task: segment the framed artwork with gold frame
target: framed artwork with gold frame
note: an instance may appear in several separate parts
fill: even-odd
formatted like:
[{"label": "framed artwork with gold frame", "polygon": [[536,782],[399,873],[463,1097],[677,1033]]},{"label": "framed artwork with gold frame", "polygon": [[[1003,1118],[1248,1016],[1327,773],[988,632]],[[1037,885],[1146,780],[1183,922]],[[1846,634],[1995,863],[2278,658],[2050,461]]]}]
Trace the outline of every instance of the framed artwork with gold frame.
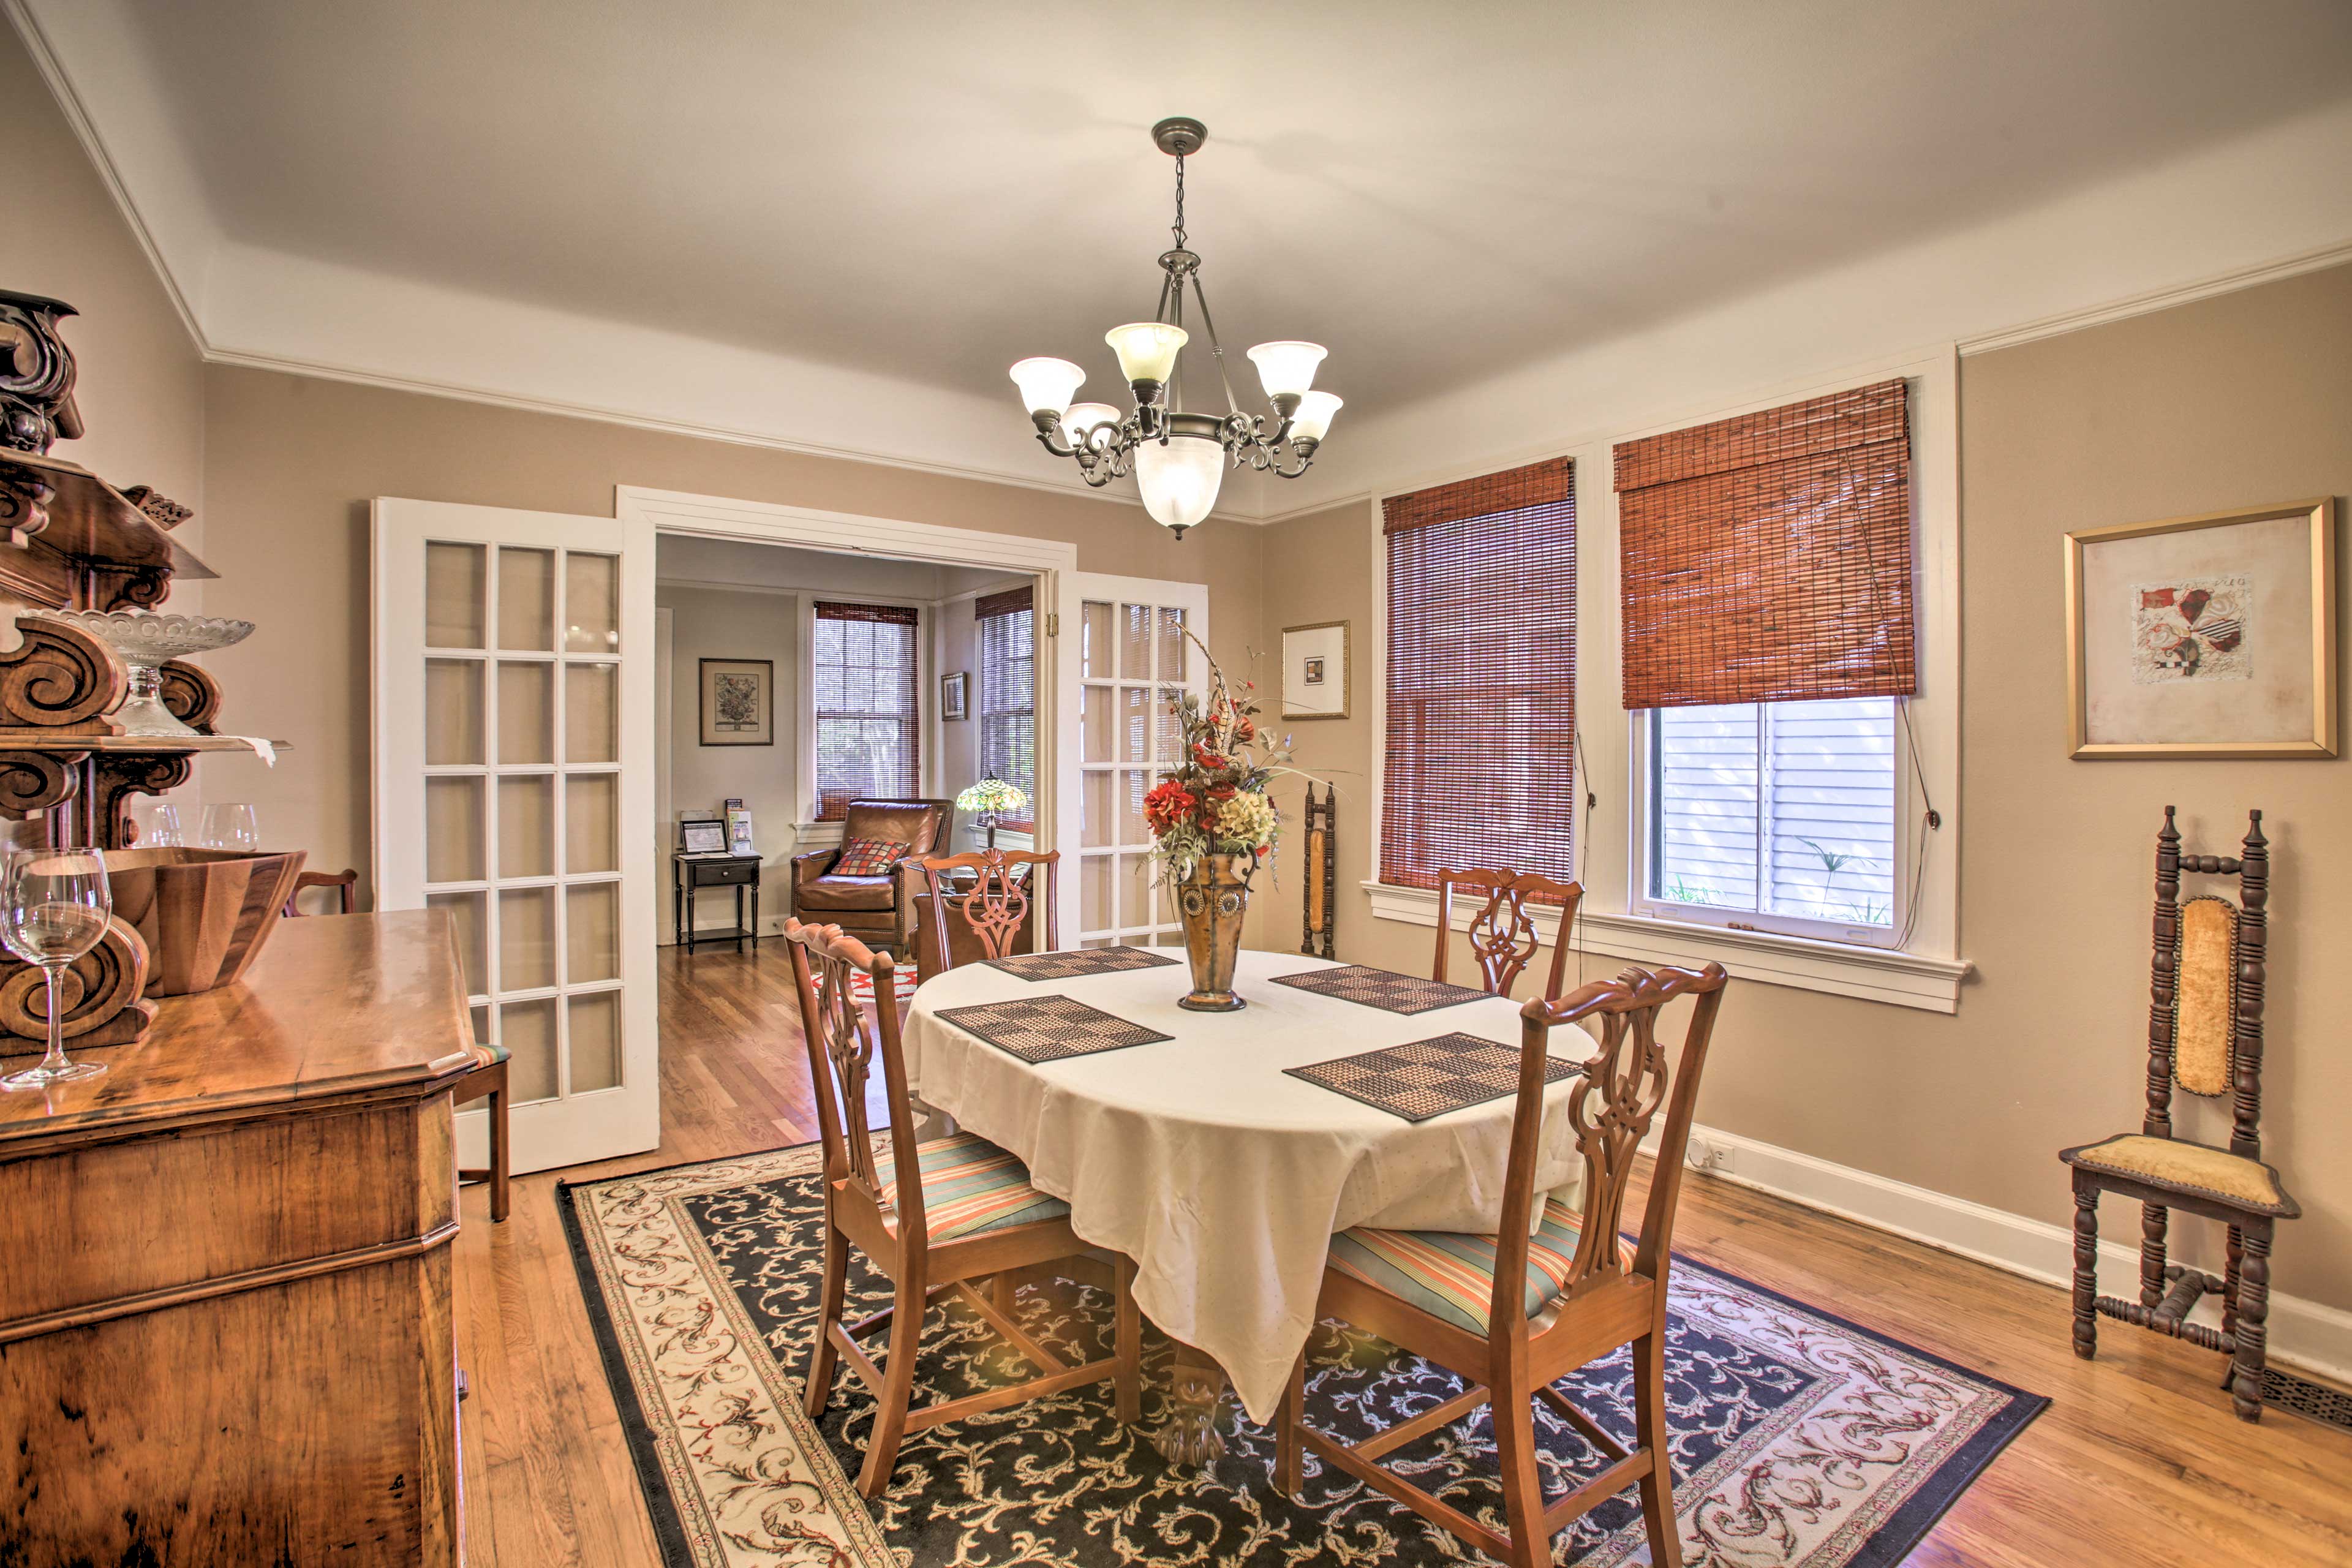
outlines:
[{"label": "framed artwork with gold frame", "polygon": [[1349,622],[1338,621],[1284,628],[1282,635],[1283,664],[1282,719],[1286,721],[1349,718]]},{"label": "framed artwork with gold frame", "polygon": [[2183,758],[2329,758],[2337,755],[2336,686],[2337,638],[2333,497],[2068,532],[2064,540],[2070,756],[2078,760]]}]

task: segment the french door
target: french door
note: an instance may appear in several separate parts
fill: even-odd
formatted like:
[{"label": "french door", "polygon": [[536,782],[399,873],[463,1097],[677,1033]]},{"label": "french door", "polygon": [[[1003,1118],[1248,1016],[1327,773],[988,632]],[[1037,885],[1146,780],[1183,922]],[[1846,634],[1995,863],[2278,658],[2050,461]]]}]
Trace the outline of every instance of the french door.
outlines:
[{"label": "french door", "polygon": [[[379,909],[446,909],[454,919],[477,1038],[509,1050],[512,1169],[520,1173],[645,1151],[660,1142],[651,858],[641,826],[653,813],[653,534],[642,522],[380,498],[373,503],[373,858]],[[461,1164],[487,1164],[485,1114],[470,1110],[457,1116]]]},{"label": "french door", "polygon": [[1168,890],[1156,885],[1142,798],[1177,762],[1181,739],[1170,705],[1179,692],[1205,693],[1207,664],[1189,637],[1208,640],[1208,592],[1204,584],[1075,573],[1064,592],[1066,679],[1077,692],[1076,752],[1078,802],[1075,852],[1064,829],[1064,875],[1076,884],[1076,945],[1181,945],[1181,931]]}]

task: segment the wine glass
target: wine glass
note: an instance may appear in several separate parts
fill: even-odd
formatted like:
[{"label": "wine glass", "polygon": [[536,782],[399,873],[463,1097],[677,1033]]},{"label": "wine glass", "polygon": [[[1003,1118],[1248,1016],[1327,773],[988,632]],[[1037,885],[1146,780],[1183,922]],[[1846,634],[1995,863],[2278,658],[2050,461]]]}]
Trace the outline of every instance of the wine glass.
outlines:
[{"label": "wine glass", "polygon": [[101,854],[94,848],[19,848],[11,853],[0,879],[0,942],[17,957],[42,969],[47,982],[47,1049],[38,1065],[0,1079],[0,1089],[30,1090],[104,1073],[104,1063],[70,1063],[64,1051],[60,979],[68,967],[98,944],[108,930],[111,908],[110,892]]},{"label": "wine glass", "polygon": [[250,853],[257,851],[259,842],[255,807],[248,804],[215,804],[205,806],[203,819],[202,835],[204,845],[210,848]]},{"label": "wine glass", "polygon": [[175,803],[141,796],[133,804],[131,815],[138,830],[136,845],[141,847],[183,847],[187,842]]}]

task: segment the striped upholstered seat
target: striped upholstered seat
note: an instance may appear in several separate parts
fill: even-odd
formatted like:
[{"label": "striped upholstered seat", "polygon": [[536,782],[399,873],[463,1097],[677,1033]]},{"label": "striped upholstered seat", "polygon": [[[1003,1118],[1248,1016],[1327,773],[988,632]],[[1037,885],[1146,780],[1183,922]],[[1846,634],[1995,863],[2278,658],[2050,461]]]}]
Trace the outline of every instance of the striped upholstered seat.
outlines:
[{"label": "striped upholstered seat", "polygon": [[[1433,1231],[1394,1231],[1360,1227],[1334,1235],[1328,1258],[1334,1268],[1473,1333],[1486,1335],[1497,1242],[1494,1237]],[[1559,1293],[1569,1277],[1580,1230],[1580,1215],[1554,1198],[1546,1203],[1539,1226],[1530,1238],[1525,1281],[1526,1313],[1533,1318]]]},{"label": "striped upholstered seat", "polygon": [[[929,1236],[934,1244],[1023,1224],[1067,1216],[1068,1204],[1040,1193],[1032,1185],[1025,1165],[1012,1153],[971,1133],[961,1133],[917,1146]],[[882,1197],[894,1212],[899,1207],[898,1184],[894,1179],[885,1185]]]}]

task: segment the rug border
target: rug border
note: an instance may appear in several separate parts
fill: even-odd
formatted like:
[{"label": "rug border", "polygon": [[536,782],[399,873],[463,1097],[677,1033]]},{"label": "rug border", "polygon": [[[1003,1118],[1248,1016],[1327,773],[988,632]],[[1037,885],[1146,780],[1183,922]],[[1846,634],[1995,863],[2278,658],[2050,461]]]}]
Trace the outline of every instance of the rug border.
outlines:
[{"label": "rug border", "polygon": [[[630,1178],[615,1176],[578,1182],[558,1181],[555,1197],[582,1297],[591,1322],[607,1386],[611,1391],[664,1568],[698,1568],[682,1521],[662,1470],[658,1438],[647,1420],[592,1259],[577,1209],[576,1188]],[[687,1161],[661,1169],[673,1170],[718,1161]],[[769,1152],[784,1152],[805,1144],[791,1145]]]},{"label": "rug border", "polygon": [[[1874,1531],[1845,1568],[1895,1568],[1921,1544],[1943,1517],[2019,1436],[2053,1403],[2050,1396],[2036,1394],[1936,1352],[1678,1250],[1673,1255],[1675,1266],[1697,1269],[1798,1311],[1823,1318],[1864,1339],[2000,1391],[2006,1400],[1964,1445]],[[665,1568],[698,1568],[661,1467],[658,1438],[647,1421],[598,1279],[577,1210],[576,1189],[702,1166],[785,1153],[812,1147],[819,1139],[583,1180],[558,1182],[555,1194],[583,1305],[587,1309],[608,1388],[612,1391]]]},{"label": "rug border", "polygon": [[[2053,1403],[2052,1397],[2034,1394],[1922,1347],[1906,1342],[1696,1258],[1676,1251],[1675,1266],[1694,1268],[1792,1309],[1833,1321],[1858,1336],[2000,1391],[2007,1399],[1925,1484],[1914,1491],[1871,1535],[1844,1568],[1894,1568],[1916,1551],[1948,1510],[2019,1436]],[[1955,1484],[1944,1489],[1936,1483],[1956,1475]]]}]

